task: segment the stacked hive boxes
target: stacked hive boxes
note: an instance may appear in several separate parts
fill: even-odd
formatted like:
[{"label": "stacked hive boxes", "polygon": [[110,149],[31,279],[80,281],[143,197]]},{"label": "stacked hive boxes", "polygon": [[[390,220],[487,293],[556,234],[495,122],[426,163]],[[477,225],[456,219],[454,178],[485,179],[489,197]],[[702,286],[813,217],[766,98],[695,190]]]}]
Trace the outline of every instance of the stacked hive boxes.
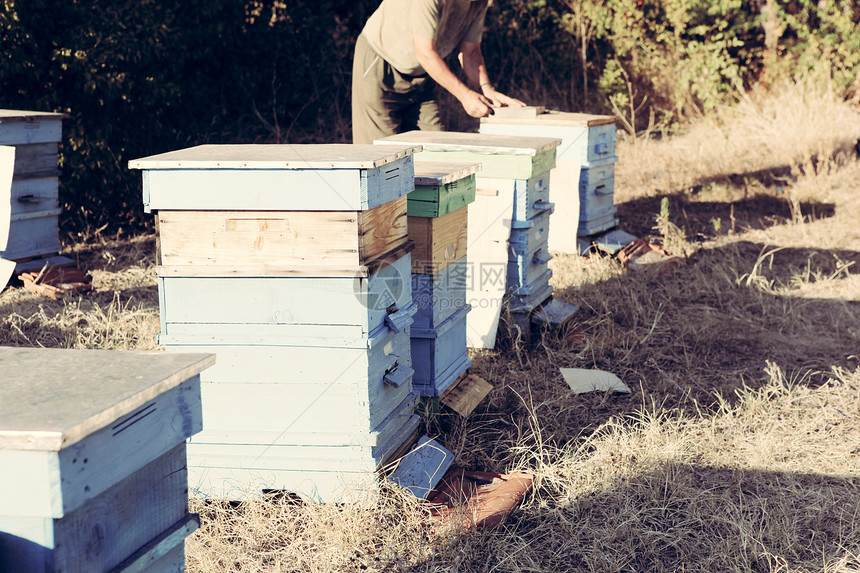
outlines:
[{"label": "stacked hive boxes", "polygon": [[[552,170],[551,181],[556,212],[553,216],[554,230],[549,239],[549,249],[555,252],[579,253],[578,237],[588,238],[615,227],[617,223],[614,201],[614,175],[616,132],[614,117],[552,111],[537,114],[533,117],[490,117],[482,119],[480,132],[488,134],[525,135],[561,138],[556,167]],[[575,234],[568,222],[578,220]]]},{"label": "stacked hive boxes", "polygon": [[470,307],[466,302],[468,205],[475,200],[475,174],[480,165],[415,162],[415,191],[408,196],[408,235],[415,243],[412,266],[412,288],[417,312],[410,333],[414,374],[413,385],[424,396],[433,397],[443,394],[472,364],[467,355],[467,317]]},{"label": "stacked hive boxes", "polygon": [[184,538],[198,526],[197,517],[188,513],[186,439],[202,427],[199,372],[214,362],[214,356],[87,350],[0,348],[0,361],[3,365],[3,382],[0,386],[0,572],[52,573],[62,571],[113,572],[184,570]]},{"label": "stacked hive boxes", "polygon": [[[497,194],[505,206],[505,216],[510,227],[507,243],[506,290],[509,296],[507,304],[515,325],[527,331],[531,313],[551,299],[552,287],[548,284],[553,272],[548,267],[549,257],[548,249],[549,217],[554,205],[549,202],[549,173],[555,164],[555,152],[560,140],[553,138],[493,135],[447,132],[428,132],[414,131],[389,137],[374,143],[422,145],[423,150],[419,155],[420,160],[452,162],[478,162],[483,166],[476,180],[479,190]],[[470,234],[477,242],[487,231],[480,223],[472,224],[473,220],[470,215]],[[493,220],[482,224],[501,225],[501,221]]]},{"label": "stacked hive boxes", "polygon": [[144,169],[144,203],[157,212],[160,245],[158,263],[162,345],[174,350],[204,350],[216,353],[219,362],[203,378],[204,431],[189,443],[189,484],[198,494],[237,499],[266,490],[286,490],[318,501],[343,501],[371,496],[376,486],[375,471],[417,429],[408,329],[414,314],[411,297],[406,194],[414,189],[413,147],[382,148],[366,145],[226,145],[203,146],[133,161],[131,167]]},{"label": "stacked hive boxes", "polygon": [[[57,253],[60,247],[58,235],[58,215],[62,212],[58,200],[58,144],[61,139],[64,114],[0,109],[0,145],[15,147],[15,154],[10,211],[0,208],[0,217],[8,217],[9,232],[5,247],[0,250],[0,259],[21,260]],[[5,228],[6,224],[0,224],[0,228]]]}]

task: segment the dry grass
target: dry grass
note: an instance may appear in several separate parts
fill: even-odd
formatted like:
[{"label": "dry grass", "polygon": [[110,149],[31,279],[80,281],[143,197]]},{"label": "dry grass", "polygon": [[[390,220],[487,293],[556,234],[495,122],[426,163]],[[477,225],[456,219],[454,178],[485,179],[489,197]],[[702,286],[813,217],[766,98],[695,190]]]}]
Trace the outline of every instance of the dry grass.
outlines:
[{"label": "dry grass", "polygon": [[[686,258],[685,266],[668,273],[625,273],[613,259],[559,256],[553,262],[556,297],[582,306],[575,325],[584,334],[546,335],[536,347],[475,352],[473,370],[496,388],[467,420],[444,411],[427,419],[426,429],[455,453],[459,467],[492,471],[528,470],[536,475],[536,488],[505,526],[492,532],[429,529],[416,503],[395,491],[385,491],[378,503],[363,506],[297,505],[279,499],[234,505],[192,502],[204,525],[187,543],[189,571],[683,571],[860,572],[860,203],[857,192],[860,167],[849,148],[860,134],[859,114],[821,90],[804,87],[749,99],[685,134],[652,142],[622,142],[616,185],[623,228],[650,238]],[[75,253],[83,269],[92,271],[96,293],[63,302],[47,301],[12,287],[0,294],[0,344],[114,348],[152,348],[159,325],[150,236],[129,242],[107,243]],[[559,373],[558,367],[604,368],[620,376],[633,390],[632,395],[570,394]],[[662,198],[668,197],[673,236],[654,229]]]}]

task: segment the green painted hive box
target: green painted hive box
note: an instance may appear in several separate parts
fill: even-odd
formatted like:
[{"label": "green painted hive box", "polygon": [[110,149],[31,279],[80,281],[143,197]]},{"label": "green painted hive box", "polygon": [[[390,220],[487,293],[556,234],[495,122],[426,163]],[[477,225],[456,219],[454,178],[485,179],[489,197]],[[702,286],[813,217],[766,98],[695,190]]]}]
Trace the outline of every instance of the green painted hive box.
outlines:
[{"label": "green painted hive box", "polygon": [[458,132],[411,131],[373,141],[376,145],[422,146],[424,150],[414,156],[417,161],[439,161],[451,163],[481,163],[481,177],[505,179],[528,179],[551,170],[556,164],[556,149],[562,140],[553,138],[481,134]]},{"label": "green painted hive box", "polygon": [[460,209],[475,201],[476,189],[475,174],[480,168],[480,164],[459,164],[451,163],[415,161],[415,190],[407,196],[407,216],[430,217],[439,217]]}]

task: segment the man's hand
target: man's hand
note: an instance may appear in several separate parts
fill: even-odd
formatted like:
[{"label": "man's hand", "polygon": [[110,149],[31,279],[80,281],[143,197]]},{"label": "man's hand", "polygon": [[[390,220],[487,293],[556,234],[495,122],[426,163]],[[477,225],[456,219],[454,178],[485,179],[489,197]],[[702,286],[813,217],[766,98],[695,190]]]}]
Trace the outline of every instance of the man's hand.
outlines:
[{"label": "man's hand", "polygon": [[494,107],[526,107],[525,103],[517,99],[508,96],[497,91],[491,86],[486,86],[484,89],[484,96],[491,101]]},{"label": "man's hand", "polygon": [[492,106],[495,105],[493,101],[485,96],[474,91],[468,90],[460,100],[461,104],[468,115],[475,118],[479,118],[487,116],[492,113]]}]

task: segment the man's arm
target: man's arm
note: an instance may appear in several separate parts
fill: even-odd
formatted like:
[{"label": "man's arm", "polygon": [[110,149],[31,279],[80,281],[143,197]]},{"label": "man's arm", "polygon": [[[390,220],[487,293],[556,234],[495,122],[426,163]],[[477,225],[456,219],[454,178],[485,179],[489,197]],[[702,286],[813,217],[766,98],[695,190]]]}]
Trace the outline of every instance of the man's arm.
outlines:
[{"label": "man's arm", "polygon": [[431,39],[413,35],[413,40],[416,58],[421,67],[440,85],[460,101],[464,109],[470,116],[478,118],[490,115],[493,101],[484,95],[471,89],[459,80],[435,50],[435,41]]},{"label": "man's arm", "polygon": [[522,107],[527,104],[517,99],[512,98],[495,90],[489,78],[479,43],[464,42],[459,45],[460,52],[459,57],[461,65],[470,83],[482,91],[483,95],[491,101],[493,106],[498,107],[508,106],[513,107]]}]

